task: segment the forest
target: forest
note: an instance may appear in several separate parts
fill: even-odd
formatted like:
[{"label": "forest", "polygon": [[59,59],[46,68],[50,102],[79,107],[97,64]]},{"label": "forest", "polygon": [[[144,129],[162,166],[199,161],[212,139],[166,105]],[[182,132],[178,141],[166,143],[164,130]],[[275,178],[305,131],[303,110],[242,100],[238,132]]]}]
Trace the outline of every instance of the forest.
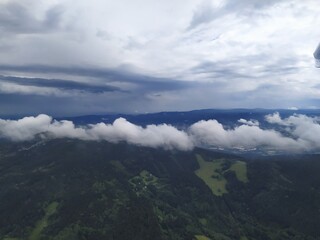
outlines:
[{"label": "forest", "polygon": [[318,224],[320,220],[320,180],[318,176],[320,169],[319,155],[280,155],[265,157],[245,157],[197,148],[191,151],[164,150],[135,146],[124,143],[113,144],[103,141],[97,142],[63,139],[19,143],[4,141],[0,141],[0,239],[9,240],[93,240],[101,239],[120,240],[130,239],[189,240],[247,240],[260,239],[315,240],[320,234]]}]

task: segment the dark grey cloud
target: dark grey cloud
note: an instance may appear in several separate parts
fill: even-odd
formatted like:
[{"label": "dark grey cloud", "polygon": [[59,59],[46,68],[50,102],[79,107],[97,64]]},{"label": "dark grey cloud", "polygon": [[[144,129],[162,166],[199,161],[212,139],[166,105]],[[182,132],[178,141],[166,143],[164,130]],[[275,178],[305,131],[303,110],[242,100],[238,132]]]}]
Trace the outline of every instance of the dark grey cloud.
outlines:
[{"label": "dark grey cloud", "polygon": [[314,53],[314,58],[316,59],[320,59],[320,43]]},{"label": "dark grey cloud", "polygon": [[[14,65],[0,65],[0,72],[13,72],[36,73],[46,74],[48,76],[53,76],[56,74],[63,74],[73,76],[79,76],[84,77],[95,78],[100,79],[101,82],[106,83],[116,83],[114,82],[131,83],[137,85],[138,89],[135,90],[146,91],[169,91],[183,89],[193,87],[194,83],[187,81],[166,78],[162,78],[144,75],[130,72],[120,67],[115,69],[101,68],[73,67],[50,66],[40,65],[22,65],[18,66]],[[58,83],[57,81],[54,82]]]},{"label": "dark grey cloud", "polygon": [[314,57],[316,61],[316,67],[320,68],[320,44],[319,44],[313,55],[314,55]]},{"label": "dark grey cloud", "polygon": [[37,33],[42,32],[47,32],[58,27],[60,23],[63,10],[62,6],[54,6],[50,8],[45,12],[44,17],[40,19],[36,17],[32,10],[32,6],[30,6],[28,1],[18,1],[12,0],[1,4],[0,13],[0,31],[8,33],[22,34]]},{"label": "dark grey cloud", "polygon": [[[122,68],[112,69],[102,68],[68,67],[61,67],[37,65],[20,66],[10,65],[0,65],[0,83],[5,84],[9,83],[27,88],[26,90],[9,86],[9,90],[0,91],[0,115],[13,115],[36,114],[44,113],[56,116],[67,116],[89,114],[96,114],[110,112],[152,112],[157,111],[156,107],[161,107],[163,100],[169,96],[169,99],[176,94],[182,94],[184,90],[197,87],[202,84],[195,82],[181,81],[173,79],[152,77],[130,72]],[[58,93],[47,93],[46,89],[41,90],[41,88],[59,89]],[[16,77],[21,76],[42,76],[40,77]],[[81,81],[68,79],[78,79],[81,77]],[[59,75],[59,79],[54,77]],[[40,94],[38,91],[44,91]],[[173,103],[169,104],[174,107]],[[30,85],[31,90],[28,89]],[[157,101],[159,105],[155,104]]]},{"label": "dark grey cloud", "polygon": [[86,83],[77,82],[68,80],[56,79],[34,78],[19,77],[11,76],[4,76],[0,75],[0,82],[14,83],[15,84],[26,86],[47,87],[60,89],[65,90],[78,90],[86,92],[96,93],[100,93],[114,91],[120,91],[121,89],[113,86],[101,85]]}]

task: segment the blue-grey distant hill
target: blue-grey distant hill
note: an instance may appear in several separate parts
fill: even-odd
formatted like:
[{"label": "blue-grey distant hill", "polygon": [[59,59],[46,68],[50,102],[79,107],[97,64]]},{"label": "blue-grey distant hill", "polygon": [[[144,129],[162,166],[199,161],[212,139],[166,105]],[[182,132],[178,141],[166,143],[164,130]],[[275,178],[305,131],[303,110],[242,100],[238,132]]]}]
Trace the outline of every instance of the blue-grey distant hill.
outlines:
[{"label": "blue-grey distant hill", "polygon": [[116,114],[94,115],[90,115],[73,117],[63,118],[64,117],[58,118],[60,120],[65,119],[73,121],[76,125],[93,124],[101,122],[112,123],[116,118],[122,117],[135,124],[143,126],[150,124],[170,124],[176,126],[188,126],[201,120],[215,119],[221,123],[227,125],[231,125],[236,124],[239,119],[253,119],[257,120],[263,124],[265,116],[272,113],[279,112],[282,117],[285,118],[294,114],[303,114],[309,116],[320,116],[320,109],[303,109],[299,110],[279,109],[205,109],[203,110],[199,110],[180,112],[161,112],[157,113],[135,114]]}]

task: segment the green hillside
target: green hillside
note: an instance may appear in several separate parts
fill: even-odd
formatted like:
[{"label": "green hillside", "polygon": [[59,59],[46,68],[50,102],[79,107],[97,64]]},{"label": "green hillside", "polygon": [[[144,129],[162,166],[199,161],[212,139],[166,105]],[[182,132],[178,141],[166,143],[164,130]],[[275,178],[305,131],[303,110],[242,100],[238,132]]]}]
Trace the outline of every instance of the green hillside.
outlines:
[{"label": "green hillside", "polygon": [[235,240],[304,239],[316,240],[320,234],[318,226],[320,220],[320,180],[317,176],[320,169],[319,155],[283,156],[261,159],[245,159],[237,156],[196,149],[191,152],[168,151],[156,149],[137,147],[126,144],[112,144],[105,142],[90,142],[71,140],[55,140],[41,143],[30,149],[22,148],[33,144],[0,142],[0,239],[13,240],[93,240],[102,239],[119,240],[123,239],[166,240],[209,240]]}]

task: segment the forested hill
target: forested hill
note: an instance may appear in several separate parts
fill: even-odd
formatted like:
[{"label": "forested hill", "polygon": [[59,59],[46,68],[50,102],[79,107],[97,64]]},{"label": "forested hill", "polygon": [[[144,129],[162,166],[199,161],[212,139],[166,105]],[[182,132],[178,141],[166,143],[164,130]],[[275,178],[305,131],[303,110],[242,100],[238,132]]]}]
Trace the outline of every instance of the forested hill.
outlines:
[{"label": "forested hill", "polygon": [[1,141],[0,146],[0,239],[9,240],[100,240],[104,239],[117,240],[139,239],[206,240],[210,239],[227,240],[305,239],[316,240],[320,235],[320,179],[317,175],[320,171],[320,159],[319,155],[280,156],[258,159],[251,159],[200,149],[184,152],[139,147],[121,143],[117,144],[61,139],[48,141],[16,143]]}]

